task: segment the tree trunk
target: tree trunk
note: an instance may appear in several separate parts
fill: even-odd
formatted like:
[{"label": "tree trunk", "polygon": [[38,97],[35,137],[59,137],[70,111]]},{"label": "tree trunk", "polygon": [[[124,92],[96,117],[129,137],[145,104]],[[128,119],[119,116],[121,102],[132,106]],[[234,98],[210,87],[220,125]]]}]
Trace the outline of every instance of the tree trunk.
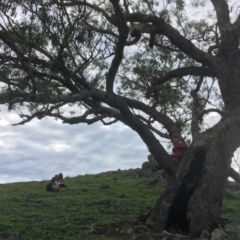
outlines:
[{"label": "tree trunk", "polygon": [[166,229],[171,232],[178,232],[188,234],[192,237],[198,237],[203,230],[211,230],[219,224],[221,206],[226,180],[228,176],[231,163],[232,154],[239,145],[239,135],[240,113],[239,108],[226,116],[217,124],[212,128],[201,134],[196,138],[189,148],[186,154],[181,160],[177,173],[172,176],[162,196],[157,202],[147,218],[147,225],[160,232]]}]

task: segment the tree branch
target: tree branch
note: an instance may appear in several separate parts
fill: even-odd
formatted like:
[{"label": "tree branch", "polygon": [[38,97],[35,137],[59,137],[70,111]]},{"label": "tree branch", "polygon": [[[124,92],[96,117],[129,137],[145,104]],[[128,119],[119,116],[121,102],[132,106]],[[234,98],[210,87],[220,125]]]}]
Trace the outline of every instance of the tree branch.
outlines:
[{"label": "tree branch", "polygon": [[41,119],[43,118],[49,114],[53,111],[60,108],[61,107],[65,105],[65,103],[61,103],[50,107],[45,110],[41,109],[42,110],[38,111],[31,115],[21,114],[18,115],[22,118],[26,118],[24,120],[18,123],[14,124],[11,125],[13,126],[19,125],[23,125],[28,122],[29,122],[35,118],[38,117],[36,118]]},{"label": "tree branch", "polygon": [[57,117],[63,120],[63,123],[67,123],[73,125],[73,124],[86,123],[89,125],[90,125],[96,122],[103,120],[104,118],[111,117],[107,114],[103,114],[99,116],[94,117],[90,119],[87,119],[88,115],[92,113],[91,112],[90,110],[88,114],[87,112],[89,111],[86,111],[83,115],[76,117],[67,118],[62,116],[58,116],[58,114],[50,114],[49,116]]},{"label": "tree branch", "polygon": [[218,23],[219,28],[222,35],[223,34],[224,36],[224,32],[226,31],[226,28],[229,28],[231,24],[230,22],[230,18],[228,5],[226,0],[211,0],[212,3],[216,12]]},{"label": "tree branch", "polygon": [[169,139],[170,138],[168,134],[162,132],[152,126],[149,120],[148,120],[142,116],[141,115],[137,115],[139,118],[140,119],[144,122],[146,123],[146,124],[149,128],[150,129],[154,132],[160,136],[160,137]]},{"label": "tree branch", "polygon": [[230,168],[229,172],[229,176],[235,180],[236,182],[240,183],[240,174],[239,174],[232,168]]},{"label": "tree branch", "polygon": [[214,77],[215,75],[215,73],[211,70],[209,68],[203,67],[199,67],[191,66],[193,67],[188,67],[175,69],[166,73],[162,72],[161,71],[159,75],[162,75],[158,78],[153,78],[150,80],[151,84],[151,90],[157,86],[166,82],[170,79],[180,77],[191,75],[194,76],[210,77]]},{"label": "tree branch", "polygon": [[[71,103],[84,100],[92,97],[93,96],[93,92],[92,91],[84,90],[77,94],[67,95],[51,95],[41,94],[37,95],[20,90],[13,90],[11,94],[13,99],[14,99],[14,102],[33,102],[45,104],[50,104],[65,103]],[[0,94],[0,104],[5,104],[9,102],[11,97],[9,92],[5,92]]]},{"label": "tree branch", "polygon": [[201,118],[205,115],[212,112],[216,112],[217,113],[221,116],[223,116],[224,112],[218,109],[211,108],[209,109],[203,110],[203,111],[199,113],[199,117]]},{"label": "tree branch", "polygon": [[[187,55],[192,58],[196,61],[203,64],[204,65],[209,66],[213,66],[215,62],[215,58],[207,53],[206,53],[198,48],[189,40],[180,34],[180,32],[178,31],[169,24],[165,22],[162,18],[158,18],[154,16],[137,13],[134,13],[130,14],[126,14],[126,20],[130,22],[138,22],[142,24],[135,25],[133,29],[135,29],[140,32],[142,33],[155,34],[162,34],[166,36],[172,43]],[[145,24],[148,23],[152,23],[152,25],[150,24]]]},{"label": "tree branch", "polygon": [[115,0],[110,0],[114,8],[115,14],[115,18],[117,25],[119,33],[118,42],[117,40],[115,55],[113,59],[110,67],[106,77],[106,88],[107,92],[113,92],[113,86],[116,74],[121,63],[123,57],[123,53],[126,41],[128,36],[128,32],[129,32],[127,24],[125,18],[119,5],[119,1]]},{"label": "tree branch", "polygon": [[173,121],[172,119],[158,111],[153,107],[150,107],[144,103],[131,99],[130,99],[126,97],[118,96],[118,97],[122,99],[127,103],[130,108],[134,108],[140,110],[145,113],[158,122],[164,126],[167,130],[169,134],[169,135],[171,139],[173,135],[176,135],[181,136],[179,129]]},{"label": "tree branch", "polygon": [[131,31],[130,35],[132,35],[130,36],[135,38],[131,41],[130,42],[126,42],[126,46],[128,46],[132,45],[136,43],[140,40],[141,36],[141,33],[140,32],[136,30],[137,31]]}]

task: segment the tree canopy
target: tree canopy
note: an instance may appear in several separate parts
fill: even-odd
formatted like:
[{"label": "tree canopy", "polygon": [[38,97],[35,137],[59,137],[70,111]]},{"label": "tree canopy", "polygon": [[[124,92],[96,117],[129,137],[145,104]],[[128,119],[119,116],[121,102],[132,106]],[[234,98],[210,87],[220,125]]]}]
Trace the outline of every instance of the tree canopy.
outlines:
[{"label": "tree canopy", "polygon": [[[1,61],[0,74],[2,102],[8,104],[9,108],[18,111],[23,120],[21,125],[35,118],[50,116],[61,119],[64,123],[75,124],[83,122],[90,124],[100,120],[103,124],[112,124],[117,121],[121,121],[132,128],[131,123],[123,116],[124,112],[157,135],[169,139],[171,135],[182,133],[188,143],[201,132],[208,128],[206,117],[209,113],[215,112],[221,115],[224,113],[224,106],[217,82],[216,74],[211,67],[214,63],[220,46],[224,44],[222,37],[222,29],[232,24],[236,31],[239,27],[239,3],[232,1],[230,5],[225,1],[184,1],[180,0],[168,1],[104,1],[14,1],[2,1],[1,8],[0,36],[1,44]],[[26,108],[30,111],[29,115],[21,110]],[[116,99],[121,102],[116,104]]]},{"label": "tree canopy", "polygon": [[[214,73],[208,66],[217,53],[221,38],[217,21],[214,10],[209,7],[206,1],[192,1],[188,4],[183,1],[176,1],[157,2],[159,1],[105,1],[36,1],[3,1],[1,8],[1,66],[0,73],[2,85],[1,92],[9,95],[2,103],[9,103],[9,109],[16,109],[23,118],[22,124],[36,117],[52,116],[62,119],[64,123],[74,124],[84,122],[91,124],[97,121],[101,121],[105,124],[109,124],[119,121],[124,121],[121,111],[112,101],[116,97],[127,105],[129,114],[136,118],[140,119],[141,123],[162,137],[168,138],[173,132],[182,133],[186,136],[196,136],[198,132],[206,129],[205,116],[211,112],[223,113],[224,109]],[[191,15],[197,10],[202,10],[204,6],[208,9],[204,14],[198,14],[197,19]],[[24,105],[30,111],[31,115],[22,114],[21,110]],[[214,7],[219,7],[219,3],[212,0]],[[111,100],[104,97],[105,94],[113,96]],[[65,108],[68,104],[73,108]]]}]

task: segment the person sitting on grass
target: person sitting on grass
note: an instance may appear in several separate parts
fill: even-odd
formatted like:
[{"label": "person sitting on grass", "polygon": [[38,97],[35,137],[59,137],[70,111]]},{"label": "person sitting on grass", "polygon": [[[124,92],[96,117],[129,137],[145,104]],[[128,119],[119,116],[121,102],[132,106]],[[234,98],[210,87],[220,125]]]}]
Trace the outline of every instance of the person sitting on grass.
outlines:
[{"label": "person sitting on grass", "polygon": [[46,190],[49,191],[57,191],[61,188],[56,184],[56,177],[53,177],[49,182],[46,187]]},{"label": "person sitting on grass", "polygon": [[66,186],[63,182],[63,175],[64,174],[60,173],[57,175],[56,181],[56,185],[60,187],[66,187]]}]

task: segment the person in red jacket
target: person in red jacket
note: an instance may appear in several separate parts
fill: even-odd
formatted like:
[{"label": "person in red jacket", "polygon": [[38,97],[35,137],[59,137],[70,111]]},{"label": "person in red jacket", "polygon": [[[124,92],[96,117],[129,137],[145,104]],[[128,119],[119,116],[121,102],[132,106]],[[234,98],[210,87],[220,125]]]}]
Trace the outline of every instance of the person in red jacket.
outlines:
[{"label": "person in red jacket", "polygon": [[178,136],[174,136],[172,141],[173,145],[172,151],[173,153],[169,155],[173,158],[178,159],[179,159],[183,156],[187,148],[187,145],[181,141],[180,140]]}]

